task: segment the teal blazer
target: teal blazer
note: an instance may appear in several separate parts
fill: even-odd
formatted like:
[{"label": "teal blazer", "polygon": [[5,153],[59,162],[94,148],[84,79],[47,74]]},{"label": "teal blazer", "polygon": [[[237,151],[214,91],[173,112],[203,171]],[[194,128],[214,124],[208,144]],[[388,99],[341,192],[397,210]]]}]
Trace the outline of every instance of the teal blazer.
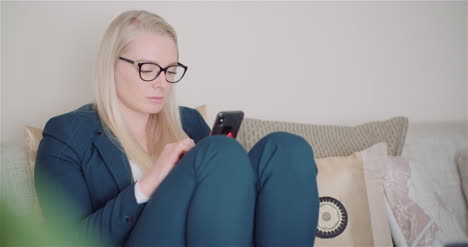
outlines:
[{"label": "teal blazer", "polygon": [[[43,137],[38,148],[35,164],[35,185],[37,194],[45,220],[59,219],[63,223],[70,225],[79,225],[80,237],[88,238],[94,236],[100,236],[109,241],[112,245],[123,245],[134,223],[145,204],[137,204],[134,193],[134,184],[128,158],[109,138],[104,130],[97,112],[93,109],[91,104],[87,104],[73,111],[51,118],[46,124],[43,131]],[[185,107],[179,107],[180,115],[183,128],[187,135],[197,143],[209,134],[210,129],[199,113],[193,109]],[[59,210],[54,206],[58,203],[73,206]],[[61,195],[59,203],[57,201],[57,195]]]}]

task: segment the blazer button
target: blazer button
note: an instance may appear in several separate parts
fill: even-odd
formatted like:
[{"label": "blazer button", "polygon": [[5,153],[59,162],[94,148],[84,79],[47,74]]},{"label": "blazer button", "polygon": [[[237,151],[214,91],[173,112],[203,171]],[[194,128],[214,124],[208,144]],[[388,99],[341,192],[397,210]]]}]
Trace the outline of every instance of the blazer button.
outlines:
[{"label": "blazer button", "polygon": [[133,218],[128,216],[125,217],[125,218],[128,224],[129,222],[129,224],[133,223]]}]

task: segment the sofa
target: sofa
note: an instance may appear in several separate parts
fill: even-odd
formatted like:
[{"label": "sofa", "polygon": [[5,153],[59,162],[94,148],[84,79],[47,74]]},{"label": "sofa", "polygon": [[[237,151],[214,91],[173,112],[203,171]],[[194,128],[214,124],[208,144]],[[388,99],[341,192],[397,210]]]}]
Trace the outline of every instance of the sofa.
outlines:
[{"label": "sofa", "polygon": [[[348,156],[368,148],[380,142],[387,156],[400,156],[411,162],[411,166],[418,171],[418,176],[425,178],[426,184],[421,185],[425,189],[430,187],[442,202],[438,207],[442,207],[444,215],[448,215],[450,219],[454,219],[451,226],[460,231],[456,235],[438,236],[439,242],[409,242],[408,237],[401,233],[398,224],[390,219],[391,211],[388,204],[383,203],[382,191],[377,196],[382,199],[379,208],[386,207],[376,216],[375,212],[369,214],[371,223],[376,225],[376,217],[383,223],[382,234],[377,234],[373,225],[371,229],[374,233],[371,237],[372,245],[380,245],[376,238],[381,239],[383,245],[431,245],[449,244],[453,242],[467,241],[468,229],[468,213],[467,204],[462,185],[464,179],[457,166],[456,157],[467,150],[467,122],[439,122],[413,123],[403,116],[390,119],[377,121],[353,126],[327,126],[263,120],[249,118],[245,118],[237,139],[248,151],[263,134],[275,131],[288,131],[304,137],[314,149],[317,163],[323,164],[317,160],[337,156]],[[36,199],[33,180],[33,173],[28,160],[31,159],[31,145],[30,140],[23,143],[7,143],[1,145],[0,188],[0,201],[7,201],[13,205],[19,217],[28,218],[40,215],[40,209]],[[331,237],[329,242],[319,242],[319,245],[359,245],[358,242],[334,242]],[[31,130],[30,126],[25,129],[25,139],[30,138]],[[351,132],[354,136],[344,144],[343,138]],[[206,119],[204,107],[198,109]],[[350,212],[348,224],[350,227],[353,219]],[[382,187],[384,177],[380,176],[382,181],[378,182]],[[370,202],[371,211],[376,211],[374,207]],[[374,188],[367,187],[368,194]],[[439,229],[446,223],[439,223]],[[36,126],[38,131],[43,126]],[[356,139],[365,140],[359,143]],[[421,186],[416,183],[415,187]],[[335,151],[340,148],[340,152]]]},{"label": "sofa", "polygon": [[[460,243],[468,243],[468,225],[467,202],[468,197],[467,148],[467,122],[443,122],[411,123],[406,117],[398,116],[389,119],[364,123],[354,126],[320,125],[251,119],[245,119],[238,137],[239,141],[248,149],[264,134],[274,131],[286,131],[303,136],[314,147],[318,170],[318,184],[320,196],[336,195],[344,204],[339,206],[346,208],[346,204],[351,205],[360,200],[368,200],[368,204],[360,204],[357,209],[348,210],[347,216],[350,220],[354,214],[354,222],[357,226],[353,228],[351,219],[348,223],[348,230],[353,234],[326,239],[316,238],[316,245],[323,246],[387,246],[391,245],[402,246],[436,246]],[[360,190],[351,190],[346,187],[356,187],[359,181],[359,174],[350,168],[343,173],[353,173],[354,178],[333,174],[343,172],[341,167],[354,165],[353,154],[361,155],[363,162],[360,168],[364,170],[364,179],[367,186],[363,185]],[[328,236],[333,236],[339,227],[328,232]],[[331,164],[335,166],[331,173],[327,173]],[[319,215],[319,231],[322,219]],[[367,173],[375,176],[366,178]],[[345,198],[350,193],[354,193],[351,197]],[[382,217],[387,220],[378,222]],[[374,201],[386,201],[379,204]],[[362,220],[368,216],[371,220]],[[361,196],[367,192],[368,197]],[[324,201],[324,209],[328,207]],[[323,217],[329,212],[324,211]],[[381,187],[380,191],[374,187]]]}]

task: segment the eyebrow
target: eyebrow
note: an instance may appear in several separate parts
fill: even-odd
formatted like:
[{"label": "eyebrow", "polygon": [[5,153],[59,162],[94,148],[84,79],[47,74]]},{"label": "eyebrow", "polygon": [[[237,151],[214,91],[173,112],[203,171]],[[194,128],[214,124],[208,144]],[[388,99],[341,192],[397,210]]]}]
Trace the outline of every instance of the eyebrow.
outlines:
[{"label": "eyebrow", "polygon": [[[138,59],[140,60],[135,60],[136,62],[143,63],[153,63],[157,64],[161,66],[162,65],[158,62],[144,59]],[[179,62],[177,61],[175,62],[170,63],[166,66],[177,65],[178,65]]]}]

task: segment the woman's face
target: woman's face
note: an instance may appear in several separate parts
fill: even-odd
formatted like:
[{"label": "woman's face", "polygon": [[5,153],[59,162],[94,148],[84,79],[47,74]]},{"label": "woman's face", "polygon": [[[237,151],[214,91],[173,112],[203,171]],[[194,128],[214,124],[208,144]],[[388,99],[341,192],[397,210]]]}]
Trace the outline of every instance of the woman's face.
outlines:
[{"label": "woman's face", "polygon": [[[122,60],[118,59],[115,65],[115,78],[117,94],[118,98],[123,105],[128,110],[138,113],[149,113],[147,114],[157,113],[161,110],[172,88],[172,84],[166,81],[164,72],[161,72],[159,76],[153,81],[144,81],[140,78],[138,66],[132,64]],[[139,32],[123,51],[119,56],[138,62],[151,62],[159,65],[164,68],[177,62],[177,50],[175,42],[168,36],[154,33],[144,32]],[[149,97],[161,97],[161,100],[150,99]]]}]

